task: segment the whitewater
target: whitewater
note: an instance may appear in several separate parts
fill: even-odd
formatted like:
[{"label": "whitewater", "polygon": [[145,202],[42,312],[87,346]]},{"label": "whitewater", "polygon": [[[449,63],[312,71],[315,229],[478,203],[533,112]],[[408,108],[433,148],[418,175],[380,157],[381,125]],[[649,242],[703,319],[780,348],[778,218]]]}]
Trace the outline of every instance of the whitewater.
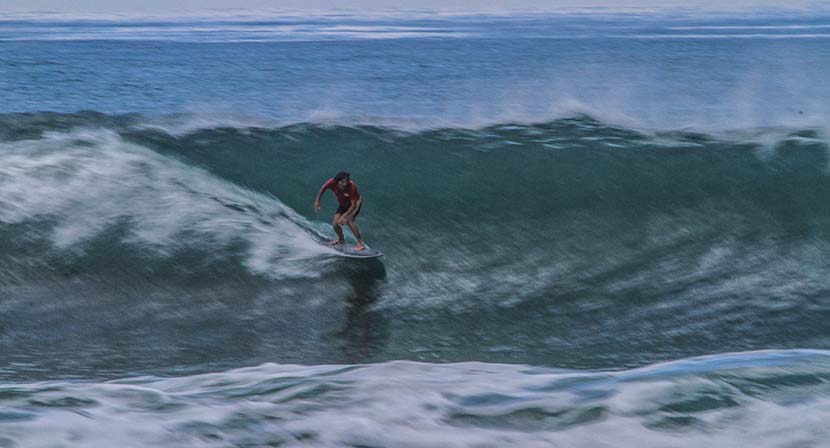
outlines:
[{"label": "whitewater", "polygon": [[[279,15],[175,18],[64,18],[42,13],[0,19],[0,447],[79,446],[456,446],[828,446],[830,410],[830,107],[830,90],[824,81],[830,67],[830,16],[803,12],[786,14],[704,15],[582,13],[489,15]],[[330,237],[334,198],[325,197],[321,213],[311,206],[320,184],[340,170],[350,171],[366,200],[358,221],[367,243],[386,254],[379,260],[348,260],[318,243]]]}]

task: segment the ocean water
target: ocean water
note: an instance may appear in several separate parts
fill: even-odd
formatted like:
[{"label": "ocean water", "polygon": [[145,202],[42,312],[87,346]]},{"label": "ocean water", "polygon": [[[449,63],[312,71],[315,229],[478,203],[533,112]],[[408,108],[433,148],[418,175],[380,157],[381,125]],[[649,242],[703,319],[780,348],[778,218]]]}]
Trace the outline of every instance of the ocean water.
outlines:
[{"label": "ocean water", "polygon": [[[167,18],[67,17],[45,13],[0,17],[0,447],[110,446],[539,447],[830,446],[830,83],[830,13],[760,11],[738,14],[585,11],[555,14],[445,15],[423,12],[389,14],[281,14]],[[331,236],[332,196],[315,213],[312,202],[321,183],[340,170],[350,170],[366,201],[358,221],[367,243],[386,255],[374,260],[343,259],[317,242]]]}]

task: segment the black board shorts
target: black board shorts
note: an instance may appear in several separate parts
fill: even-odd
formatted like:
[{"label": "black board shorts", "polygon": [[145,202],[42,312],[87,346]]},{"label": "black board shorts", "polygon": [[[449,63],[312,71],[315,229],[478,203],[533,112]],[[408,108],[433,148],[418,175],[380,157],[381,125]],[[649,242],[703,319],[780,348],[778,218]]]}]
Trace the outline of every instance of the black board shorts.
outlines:
[{"label": "black board shorts", "polygon": [[[350,205],[345,206],[341,205],[340,205],[337,210],[335,214],[342,214],[346,212],[349,209]],[[355,213],[352,219],[356,219],[360,212],[362,207],[362,204]]]}]

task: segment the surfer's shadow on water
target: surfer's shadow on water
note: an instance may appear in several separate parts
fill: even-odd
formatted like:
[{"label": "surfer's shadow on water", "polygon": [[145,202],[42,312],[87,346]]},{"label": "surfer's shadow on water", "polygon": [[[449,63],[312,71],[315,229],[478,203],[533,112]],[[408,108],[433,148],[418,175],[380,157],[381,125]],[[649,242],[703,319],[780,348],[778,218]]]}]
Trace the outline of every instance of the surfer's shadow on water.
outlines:
[{"label": "surfer's shadow on water", "polygon": [[373,307],[381,295],[385,284],[386,273],[383,264],[374,260],[366,260],[358,263],[350,263],[346,269],[346,275],[351,287],[349,291],[343,298],[345,305],[345,318],[343,326],[332,335],[337,339],[344,363],[357,363],[362,362],[381,352],[385,346],[389,336],[388,322],[381,312]]}]

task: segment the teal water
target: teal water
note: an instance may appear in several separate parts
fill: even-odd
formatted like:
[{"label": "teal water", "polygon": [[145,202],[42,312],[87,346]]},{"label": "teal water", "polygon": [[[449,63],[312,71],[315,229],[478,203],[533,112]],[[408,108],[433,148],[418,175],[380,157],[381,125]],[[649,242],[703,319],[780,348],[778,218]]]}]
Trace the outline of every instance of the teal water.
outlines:
[{"label": "teal water", "polygon": [[[4,18],[0,29],[0,446],[672,446],[823,446],[827,438],[830,269],[830,151],[826,129],[829,20],[822,16],[680,17],[587,14],[471,17],[351,16],[151,20],[64,20],[51,17]],[[321,183],[342,169],[350,170],[366,201],[358,221],[368,243],[385,254],[376,260],[346,260],[317,243],[331,235],[332,196],[318,214],[311,205]]]}]

